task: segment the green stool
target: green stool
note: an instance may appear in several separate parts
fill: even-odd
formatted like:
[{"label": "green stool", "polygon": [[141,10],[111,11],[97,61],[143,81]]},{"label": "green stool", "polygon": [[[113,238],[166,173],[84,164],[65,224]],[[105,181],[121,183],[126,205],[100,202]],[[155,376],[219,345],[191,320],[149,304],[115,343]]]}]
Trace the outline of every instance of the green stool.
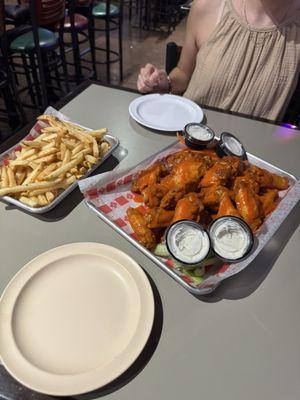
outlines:
[{"label": "green stool", "polygon": [[0,143],[7,139],[21,128],[27,121],[17,90],[15,77],[9,63],[8,42],[6,32],[4,29],[0,29],[1,52],[0,63],[0,94],[5,108],[0,110],[0,115],[1,121],[7,123],[10,129],[5,128],[2,132],[0,130]]},{"label": "green stool", "polygon": [[[106,15],[106,10],[107,6],[105,2],[100,2],[100,3],[93,7],[92,12],[93,17],[96,18],[104,18]],[[113,4],[110,4],[109,8],[109,12],[108,14],[109,16],[113,16],[119,14],[119,8]]]},{"label": "green stool", "polygon": [[[11,42],[10,47],[11,51],[16,52],[20,52],[25,53],[34,50],[34,43],[33,32],[28,32],[21,35],[15,39]],[[42,28],[38,28],[39,42],[41,48],[49,50],[54,49],[58,46],[58,39],[54,33],[46,29]]]},{"label": "green stool", "polygon": [[[29,105],[24,103],[25,106],[36,108],[43,110],[52,102],[56,102],[61,96],[61,94],[65,95],[69,90],[68,80],[62,36],[63,36],[63,25],[65,14],[65,0],[28,0],[30,15],[30,25],[26,31],[17,35],[11,40],[10,47],[11,58],[13,61],[13,66],[16,72],[20,69],[19,73],[25,75],[27,82],[27,88],[21,89],[20,92],[28,90],[33,104]],[[59,23],[59,27],[58,36],[54,32],[54,28]],[[65,81],[65,90],[62,90],[61,82]],[[62,67],[61,71],[58,70]]]},{"label": "green stool", "polygon": [[[24,73],[20,71],[18,72],[25,75],[27,83],[27,88],[22,89],[20,93],[28,89],[33,105],[25,104],[25,106],[32,107],[44,108],[43,104],[42,95],[39,85],[40,81],[38,73],[38,66],[35,57],[35,48],[33,32],[30,31],[15,38],[10,45],[10,51],[13,57],[16,56],[20,56],[22,60],[22,65],[14,62],[14,66],[16,69],[24,69]],[[62,91],[58,70],[58,66],[62,65],[65,77],[66,74],[65,60],[61,60],[58,56],[55,51],[59,46],[59,41],[57,36],[50,30],[43,28],[38,28],[39,44],[41,51],[48,95],[51,97],[53,102],[59,99],[54,93],[54,89]],[[51,82],[51,72],[54,71],[58,87],[54,87]]]}]

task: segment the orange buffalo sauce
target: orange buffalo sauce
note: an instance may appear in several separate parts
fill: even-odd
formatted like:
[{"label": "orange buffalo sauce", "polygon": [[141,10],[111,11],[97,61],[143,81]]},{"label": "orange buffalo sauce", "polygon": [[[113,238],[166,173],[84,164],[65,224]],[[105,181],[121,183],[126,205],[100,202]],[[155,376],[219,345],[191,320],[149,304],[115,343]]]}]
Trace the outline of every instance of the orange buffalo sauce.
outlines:
[{"label": "orange buffalo sauce", "polygon": [[142,195],[140,194],[134,194],[133,199],[136,203],[143,203],[144,201],[144,199]]}]

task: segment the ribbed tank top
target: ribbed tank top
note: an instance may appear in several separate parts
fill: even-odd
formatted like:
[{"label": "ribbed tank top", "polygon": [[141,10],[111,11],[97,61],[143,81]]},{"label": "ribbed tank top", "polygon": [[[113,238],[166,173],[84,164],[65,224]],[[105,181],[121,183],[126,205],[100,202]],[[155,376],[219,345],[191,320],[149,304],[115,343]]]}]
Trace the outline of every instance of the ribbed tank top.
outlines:
[{"label": "ribbed tank top", "polygon": [[279,25],[262,28],[251,27],[246,22],[236,11],[231,0],[224,0],[222,14],[215,28],[208,39],[198,51],[195,68],[189,84],[184,96],[195,101],[200,104],[238,112],[264,118],[275,120],[281,119],[298,82],[300,55],[300,12],[296,13],[290,18]]}]

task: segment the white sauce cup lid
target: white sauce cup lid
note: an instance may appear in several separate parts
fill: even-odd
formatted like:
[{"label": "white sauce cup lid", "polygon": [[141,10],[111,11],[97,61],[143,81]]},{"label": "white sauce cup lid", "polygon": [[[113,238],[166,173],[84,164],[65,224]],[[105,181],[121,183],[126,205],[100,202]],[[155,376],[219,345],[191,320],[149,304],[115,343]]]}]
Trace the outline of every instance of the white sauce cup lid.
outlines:
[{"label": "white sauce cup lid", "polygon": [[246,151],[243,145],[239,139],[232,134],[228,132],[223,132],[220,137],[220,139],[217,148],[217,152],[221,155],[232,155],[237,157],[246,158]]},{"label": "white sauce cup lid", "polygon": [[246,257],[252,249],[254,241],[253,233],[247,223],[240,218],[232,216],[224,216],[213,221],[209,228],[209,232],[212,248],[215,254],[224,261],[233,262],[238,261]]},{"label": "white sauce cup lid", "polygon": [[206,258],[210,250],[210,239],[208,233],[201,225],[193,221],[187,220],[181,220],[172,224],[168,229],[166,233],[166,244],[168,251],[173,258],[183,264],[188,265],[193,265],[198,264]]},{"label": "white sauce cup lid", "polygon": [[214,131],[209,127],[206,125],[200,123],[196,123],[192,122],[192,123],[187,124],[184,129],[184,132],[185,138],[192,142],[196,144],[202,145],[206,145],[210,143],[214,139],[215,135]]}]

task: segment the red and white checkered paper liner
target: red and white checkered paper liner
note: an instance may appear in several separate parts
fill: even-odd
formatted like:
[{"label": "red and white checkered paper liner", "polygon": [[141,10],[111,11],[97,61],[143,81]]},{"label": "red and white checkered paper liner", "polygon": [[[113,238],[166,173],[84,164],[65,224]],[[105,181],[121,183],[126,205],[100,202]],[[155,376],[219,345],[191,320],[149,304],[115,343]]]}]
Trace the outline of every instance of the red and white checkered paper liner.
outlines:
[{"label": "red and white checkered paper liner", "polygon": [[[7,165],[9,164],[9,160],[17,158],[16,157],[15,152],[22,150],[20,144],[17,144],[0,155],[0,166],[3,165]],[[50,125],[43,121],[37,121],[30,131],[30,133],[23,138],[22,141],[25,140],[29,141],[33,140],[41,134],[41,130],[44,126],[45,127]],[[69,121],[70,119],[69,118],[53,108],[54,107],[49,107],[45,110],[44,114],[51,115],[53,115],[64,121]]]},{"label": "red and white checkered paper liner", "polygon": [[[137,207],[143,205],[143,203],[138,203],[134,200],[134,196],[130,189],[132,181],[136,178],[141,171],[158,161],[163,159],[169,155],[185,148],[181,143],[176,143],[157,154],[150,157],[135,167],[124,170],[118,170],[111,171],[79,181],[79,186],[86,199],[90,202],[102,213],[126,233],[136,240],[138,240],[129,223],[126,214],[127,207]],[[222,280],[231,276],[243,270],[257,255],[266,244],[276,231],[280,225],[300,199],[300,181],[295,182],[290,180],[291,186],[288,190],[280,193],[282,199],[274,212],[267,217],[256,235],[258,242],[256,249],[244,261],[234,264],[227,264],[220,265],[216,268],[207,267],[202,284],[196,285],[192,282],[191,278],[175,268],[171,259],[157,258],[175,271],[188,284],[199,289],[207,290],[216,287]],[[251,161],[251,154],[248,160],[254,164],[255,162]],[[267,162],[265,168],[268,169]],[[265,167],[261,163],[259,166]]]}]

